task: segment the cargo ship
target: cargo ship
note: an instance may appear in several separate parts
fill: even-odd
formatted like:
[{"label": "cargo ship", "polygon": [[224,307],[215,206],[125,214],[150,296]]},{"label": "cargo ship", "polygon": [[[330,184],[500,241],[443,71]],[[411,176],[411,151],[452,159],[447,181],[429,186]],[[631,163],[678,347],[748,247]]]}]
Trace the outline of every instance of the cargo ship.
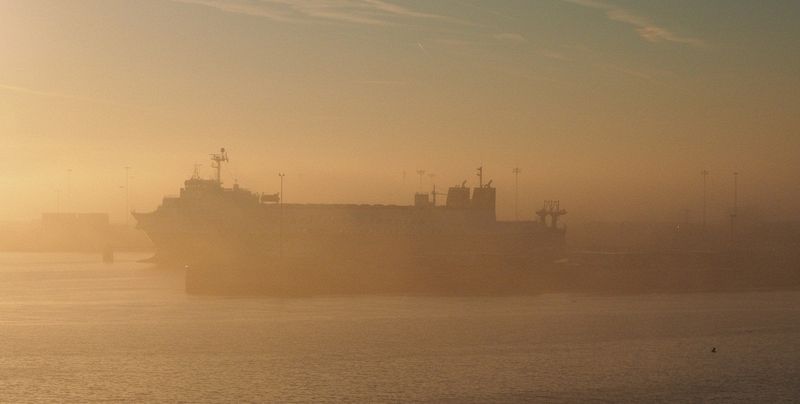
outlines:
[{"label": "cargo ship", "polygon": [[533,270],[558,260],[564,253],[565,227],[558,222],[566,212],[557,201],[548,201],[536,212],[539,220],[501,221],[496,218],[496,191],[491,180],[484,182],[483,167],[477,169],[478,185],[470,189],[466,181],[448,189],[443,203],[437,201],[438,192],[416,193],[410,205],[319,204],[283,203],[281,194],[258,194],[235,184],[231,187],[223,186],[221,171],[229,156],[224,148],[210,156],[216,178],[204,179],[196,173],[185,181],[178,196],[166,197],[156,210],[148,213],[133,212],[138,228],[146,232],[156,247],[155,261],[160,264],[187,267],[187,291],[202,293],[256,293],[279,294],[384,292],[458,292],[464,289],[479,291],[514,285],[519,279],[509,275]]}]

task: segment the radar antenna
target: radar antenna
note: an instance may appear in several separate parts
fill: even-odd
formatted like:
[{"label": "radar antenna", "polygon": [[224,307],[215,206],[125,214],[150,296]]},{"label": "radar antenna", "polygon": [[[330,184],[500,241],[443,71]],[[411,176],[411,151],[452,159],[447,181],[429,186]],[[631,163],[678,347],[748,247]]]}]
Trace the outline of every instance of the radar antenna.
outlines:
[{"label": "radar antenna", "polygon": [[216,154],[211,154],[212,167],[216,169],[216,178],[217,182],[220,186],[222,185],[221,174],[222,162],[229,162],[228,158],[227,153],[224,147],[220,149],[220,153]]}]

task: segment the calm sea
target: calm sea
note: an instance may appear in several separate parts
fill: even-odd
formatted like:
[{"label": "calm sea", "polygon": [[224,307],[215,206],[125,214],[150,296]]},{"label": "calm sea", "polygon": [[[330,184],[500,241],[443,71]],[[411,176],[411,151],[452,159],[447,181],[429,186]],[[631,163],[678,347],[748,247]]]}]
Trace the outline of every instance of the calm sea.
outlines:
[{"label": "calm sea", "polygon": [[98,255],[1,253],[0,258],[0,401],[132,401],[381,402],[412,401],[454,402],[713,401],[767,402],[800,400],[800,293],[697,294],[625,296],[563,295],[505,298],[442,298],[387,296],[302,298],[216,298],[185,295],[182,274],[154,269],[151,265],[136,262],[142,255],[118,255],[115,264],[102,264]]}]

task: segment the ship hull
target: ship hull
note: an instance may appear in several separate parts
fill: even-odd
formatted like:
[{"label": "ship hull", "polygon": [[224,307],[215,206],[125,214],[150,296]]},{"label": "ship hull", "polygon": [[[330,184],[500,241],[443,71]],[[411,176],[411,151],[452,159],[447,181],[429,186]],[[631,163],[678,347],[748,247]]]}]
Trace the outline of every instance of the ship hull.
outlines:
[{"label": "ship hull", "polygon": [[186,270],[186,291],[193,294],[295,296],[318,295],[387,294],[475,295],[521,294],[536,292],[537,278],[544,271],[555,268],[553,263],[555,255],[523,256],[511,256],[499,254],[440,254],[436,255],[402,256],[351,256],[347,258],[319,257],[283,257],[265,263],[202,265],[188,266]]},{"label": "ship hull", "polygon": [[166,265],[224,265],[251,266],[284,258],[298,260],[320,260],[324,262],[345,262],[351,260],[370,262],[380,261],[403,267],[409,261],[419,261],[418,257],[463,257],[472,255],[522,257],[517,260],[530,260],[542,254],[550,254],[564,247],[564,231],[546,227],[534,222],[502,222],[469,217],[467,212],[450,212],[398,207],[345,206],[337,207],[291,205],[284,208],[273,206],[261,206],[248,212],[224,211],[199,214],[137,214],[138,226],[147,233],[156,246],[157,261]]},{"label": "ship hull", "polygon": [[[252,220],[239,222],[209,215],[162,218],[139,216],[140,225],[151,237],[157,247],[157,261],[160,265],[187,267],[186,286],[189,293],[239,295],[244,294],[285,295],[376,293],[481,294],[520,293],[531,290],[532,281],[531,272],[540,271],[564,256],[564,232],[548,228],[533,222],[503,222],[480,220],[448,221],[435,213],[395,209],[387,215],[370,211],[370,207],[332,208],[327,218],[332,224],[309,229],[298,224],[304,216],[304,208],[287,207],[283,224],[268,212],[247,214]],[[385,220],[393,214],[403,220]]]},{"label": "ship hull", "polygon": [[197,265],[186,268],[186,291],[191,294],[224,295],[307,296],[373,294],[402,295],[481,296],[525,295],[547,293],[663,293],[732,292],[774,290],[797,290],[800,286],[800,275],[796,253],[783,257],[741,252],[692,253],[683,251],[655,253],[617,254],[600,256],[596,254],[571,254],[567,259],[554,252],[533,256],[512,256],[485,254],[471,254],[407,257],[403,260],[378,260],[356,259],[323,261],[306,258],[284,258],[271,262],[245,266],[233,265]]}]

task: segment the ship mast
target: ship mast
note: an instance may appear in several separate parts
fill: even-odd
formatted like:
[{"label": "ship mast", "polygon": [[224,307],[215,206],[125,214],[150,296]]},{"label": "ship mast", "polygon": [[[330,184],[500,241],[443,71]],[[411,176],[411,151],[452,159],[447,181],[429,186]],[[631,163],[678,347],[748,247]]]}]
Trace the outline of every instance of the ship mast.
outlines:
[{"label": "ship mast", "polygon": [[220,153],[216,154],[211,154],[212,167],[216,169],[216,178],[217,182],[220,186],[222,185],[221,174],[222,162],[228,162],[228,158],[227,153],[224,147],[220,149]]}]

